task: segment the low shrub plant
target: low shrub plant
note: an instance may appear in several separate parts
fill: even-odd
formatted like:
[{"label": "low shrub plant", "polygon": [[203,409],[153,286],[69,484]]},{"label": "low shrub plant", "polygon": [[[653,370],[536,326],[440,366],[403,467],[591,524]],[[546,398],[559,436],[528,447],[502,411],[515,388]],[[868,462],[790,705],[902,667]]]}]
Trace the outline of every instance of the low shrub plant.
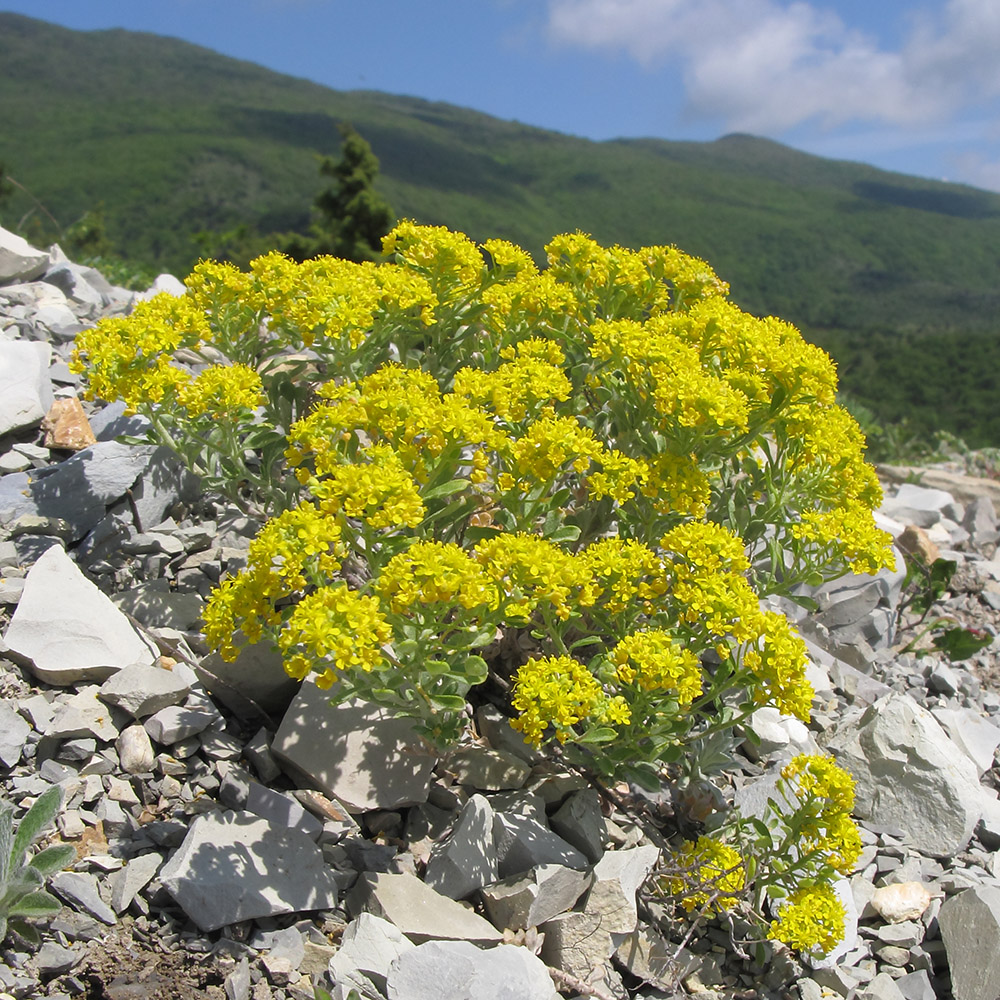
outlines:
[{"label": "low shrub plant", "polygon": [[[686,757],[767,704],[807,720],[812,699],[803,641],[765,599],[854,570],[873,573],[893,558],[870,513],[881,495],[856,421],[835,402],[836,376],[831,359],[780,319],[751,317],[727,300],[728,289],[706,263],[671,247],[605,248],[580,233],[555,237],[542,270],[522,249],[499,239],[478,246],[461,234],[404,221],[386,237],[384,263],[353,263],[328,257],[296,263],[276,253],[255,259],[247,272],[208,260],[195,266],[184,297],[159,296],[78,336],[75,365],[88,376],[90,396],[120,400],[149,419],[151,439],[171,446],[206,483],[267,522],[251,544],[246,569],[220,584],[205,610],[205,636],[225,658],[235,659],[244,643],[271,643],[294,678],[311,676],[337,700],[359,697],[411,718],[422,737],[439,748],[455,742],[467,727],[470,696],[497,698],[527,742],[545,746],[604,783],[625,779],[658,789],[667,774],[698,766]],[[741,855],[744,877],[790,899],[774,927],[797,947],[808,938],[795,918],[829,883],[833,867],[814,864],[822,823],[791,820],[802,864],[779,872],[788,845],[767,824],[767,852]],[[823,794],[812,763],[789,776],[791,815]]]}]

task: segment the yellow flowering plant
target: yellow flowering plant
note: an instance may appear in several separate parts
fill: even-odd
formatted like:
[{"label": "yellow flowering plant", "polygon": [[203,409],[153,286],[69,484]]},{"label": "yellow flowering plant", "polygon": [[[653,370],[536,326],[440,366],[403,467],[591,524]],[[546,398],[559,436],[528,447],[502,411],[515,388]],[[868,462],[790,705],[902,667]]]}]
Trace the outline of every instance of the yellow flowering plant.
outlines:
[{"label": "yellow flowering plant", "polygon": [[[698,911],[699,917],[738,912],[763,931],[767,939],[780,941],[795,949],[813,955],[828,954],[844,937],[846,912],[833,887],[838,878],[852,874],[861,851],[860,836],[851,816],[854,804],[854,780],[828,756],[802,754],[785,764],[760,818],[748,817],[733,811],[722,814],[712,833],[681,844],[671,853],[664,872],[654,885],[657,892],[674,900],[688,914]],[[765,917],[765,906],[771,906],[772,919]]]},{"label": "yellow flowering plant", "polygon": [[78,336],[74,365],[88,376],[89,395],[124,402],[150,420],[150,439],[168,444],[213,488],[266,519],[243,571],[221,582],[204,612],[207,641],[231,660],[245,643],[269,642],[296,679],[313,673],[334,699],[364,698],[414,719],[419,732],[439,747],[458,739],[468,722],[468,697],[498,699],[528,743],[548,744],[601,779],[626,777],[654,787],[685,748],[729,730],[763,704],[806,719],[811,705],[804,644],[784,617],[762,609],[761,598],[853,570],[873,571],[891,561],[888,541],[870,518],[880,493],[856,424],[837,404],[834,363],[785,322],[751,317],[727,300],[728,288],[705,263],[672,247],[604,248],[582,233],[556,236],[546,248],[547,268],[506,240],[476,244],[461,234],[403,221],[385,238],[385,262],[357,264],[323,256],[300,264],[273,252],[253,261],[248,272],[207,260],[196,265],[182,297],[159,296]]}]

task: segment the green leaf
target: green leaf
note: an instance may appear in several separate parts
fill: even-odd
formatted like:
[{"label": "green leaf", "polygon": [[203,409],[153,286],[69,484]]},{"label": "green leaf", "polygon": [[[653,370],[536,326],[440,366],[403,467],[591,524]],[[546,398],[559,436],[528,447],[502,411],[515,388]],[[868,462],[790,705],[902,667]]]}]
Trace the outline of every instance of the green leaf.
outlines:
[{"label": "green leaf", "polygon": [[45,827],[53,821],[59,810],[62,800],[62,790],[54,785],[38,797],[19,824],[11,853],[11,863],[13,871],[20,868],[28,848]]},{"label": "green leaf", "polygon": [[49,847],[35,855],[29,862],[28,867],[37,870],[44,876],[53,874],[65,868],[70,861],[76,854],[75,848],[67,844],[57,844]]},{"label": "green leaf", "polygon": [[9,874],[13,841],[13,806],[7,802],[0,804],[0,887],[5,884]]},{"label": "green leaf", "polygon": [[62,908],[62,904],[54,897],[44,890],[40,890],[24,896],[11,906],[8,912],[10,916],[30,917],[35,918],[50,916],[57,914]]},{"label": "green leaf", "polygon": [[[42,942],[39,932],[29,924],[20,919],[10,920],[9,929],[30,944],[36,946],[40,946]],[[5,917],[0,927],[6,929],[6,919]]]},{"label": "green leaf", "polygon": [[617,739],[619,735],[618,731],[610,727],[604,727],[596,726],[590,728],[581,736],[576,739],[577,743],[588,745],[593,744],[607,743]]},{"label": "green leaf", "polygon": [[485,682],[489,673],[488,666],[482,657],[475,655],[471,655],[465,658],[462,674],[463,679],[472,687]]},{"label": "green leaf", "polygon": [[435,707],[445,711],[463,711],[466,705],[466,700],[463,696],[433,693],[429,693],[428,697],[430,701]]},{"label": "green leaf", "polygon": [[579,526],[574,524],[566,524],[547,535],[548,540],[556,543],[573,542],[577,540],[581,534],[581,530]]},{"label": "green leaf", "polygon": [[956,661],[964,660],[990,645],[994,637],[988,633],[978,635],[970,629],[960,628],[951,628],[934,637],[933,642],[935,648],[945,653],[951,660]]},{"label": "green leaf", "polygon": [[422,661],[422,665],[425,672],[432,677],[439,677],[450,673],[450,664],[443,660],[428,659]]},{"label": "green leaf", "polygon": [[422,499],[427,500],[450,496],[463,490],[469,485],[467,480],[463,479],[453,479],[430,489],[422,494]]}]

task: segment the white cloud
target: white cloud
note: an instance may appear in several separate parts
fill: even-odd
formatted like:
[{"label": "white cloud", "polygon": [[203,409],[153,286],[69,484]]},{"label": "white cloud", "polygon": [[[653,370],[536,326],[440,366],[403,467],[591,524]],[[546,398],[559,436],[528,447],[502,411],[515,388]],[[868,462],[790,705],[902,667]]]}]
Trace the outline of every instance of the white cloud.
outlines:
[{"label": "white cloud", "polygon": [[570,45],[624,52],[650,71],[674,63],[683,77],[688,113],[721,119],[729,129],[776,134],[810,121],[829,129],[855,120],[909,127],[942,121],[963,107],[986,96],[1000,95],[1000,4],[995,0],[952,0],[911,22],[907,36],[896,51],[882,46],[872,37],[849,27],[832,8],[815,3],[778,0],[549,0],[549,33],[554,40]]}]

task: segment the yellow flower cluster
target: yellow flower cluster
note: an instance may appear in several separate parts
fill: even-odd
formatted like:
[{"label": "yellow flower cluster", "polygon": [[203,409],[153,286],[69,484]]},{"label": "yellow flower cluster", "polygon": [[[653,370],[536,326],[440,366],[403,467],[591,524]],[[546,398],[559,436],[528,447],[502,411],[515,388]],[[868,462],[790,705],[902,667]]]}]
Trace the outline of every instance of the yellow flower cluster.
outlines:
[{"label": "yellow flower cluster", "polygon": [[484,575],[498,587],[504,616],[513,622],[526,623],[540,607],[551,610],[557,618],[564,620],[581,607],[593,603],[594,597],[590,584],[590,574],[584,563],[552,542],[537,536],[521,533],[499,533],[478,543],[474,549],[474,555],[483,568]]},{"label": "yellow flower cluster", "polygon": [[742,857],[733,847],[718,840],[702,835],[694,842],[688,841],[673,855],[673,863],[679,872],[664,879],[663,887],[668,894],[678,897],[679,903],[688,913],[703,909],[706,914],[718,913],[731,909],[739,902],[746,887],[746,873]]},{"label": "yellow flower cluster", "polygon": [[688,705],[702,692],[702,675],[698,657],[690,650],[684,649],[670,633],[660,629],[652,629],[627,636],[618,643],[611,652],[611,660],[615,664],[618,681],[628,685],[636,683],[644,690],[675,693],[680,705]]},{"label": "yellow flower cluster", "polygon": [[399,613],[415,605],[439,605],[443,620],[448,612],[456,603],[467,610],[484,606],[494,609],[500,601],[496,581],[490,579],[481,563],[474,559],[458,544],[427,540],[415,541],[404,551],[392,557],[382,571],[376,584],[376,592],[388,602],[393,611]]},{"label": "yellow flower cluster", "polygon": [[818,885],[795,890],[782,907],[778,919],[771,924],[768,933],[768,938],[781,941],[798,950],[807,952],[816,951],[827,953],[843,939],[846,914],[843,904],[829,885]]},{"label": "yellow flower cluster", "polygon": [[526,741],[539,745],[546,730],[551,725],[561,743],[574,736],[573,726],[582,722],[607,722],[625,726],[630,720],[630,711],[622,696],[607,697],[601,685],[585,666],[569,656],[532,658],[517,671],[512,705],[520,714],[510,725],[523,734]]},{"label": "yellow flower cluster", "polygon": [[315,591],[302,599],[294,608],[278,638],[278,645],[283,654],[285,670],[294,678],[303,678],[319,666],[325,667],[317,679],[317,686],[328,687],[336,680],[335,670],[345,671],[357,667],[369,672],[383,662],[382,646],[390,640],[393,631],[382,613],[377,598],[357,593],[343,584],[334,584]]},{"label": "yellow flower cluster", "polygon": [[795,795],[801,803],[801,843],[799,849],[802,853],[819,852],[834,869],[845,875],[852,874],[861,850],[861,842],[857,828],[850,816],[854,806],[854,782],[852,777],[835,763],[834,758],[815,755],[799,755],[782,769],[782,778],[793,787]]},{"label": "yellow flower cluster", "polygon": [[215,366],[205,369],[191,381],[179,386],[177,393],[178,403],[185,408],[189,416],[214,415],[230,415],[233,409],[255,409],[263,400],[263,385],[258,373],[244,365],[235,364],[231,366]]},{"label": "yellow flower cluster", "polygon": [[325,468],[325,476],[321,479],[308,481],[308,485],[323,513],[336,514],[342,512],[348,517],[360,518],[373,528],[417,527],[425,515],[425,507],[413,477],[403,465],[397,452],[389,446],[377,444],[363,451],[354,463],[337,465]]}]

